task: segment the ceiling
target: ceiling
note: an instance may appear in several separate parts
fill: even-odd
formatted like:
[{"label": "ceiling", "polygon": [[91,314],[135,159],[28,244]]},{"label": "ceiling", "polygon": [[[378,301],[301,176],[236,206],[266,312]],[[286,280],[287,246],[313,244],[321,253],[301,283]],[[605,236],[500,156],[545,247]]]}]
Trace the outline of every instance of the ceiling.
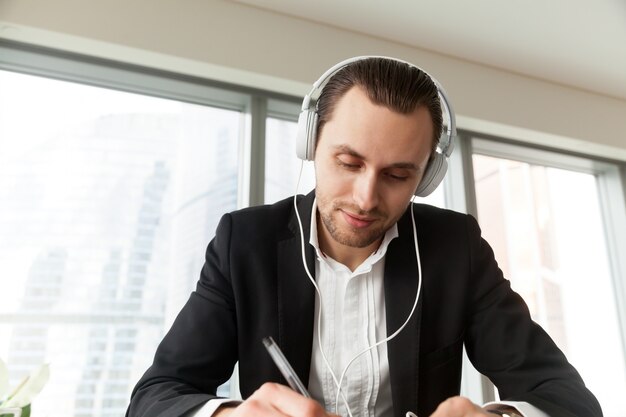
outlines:
[{"label": "ceiling", "polygon": [[236,0],[240,3],[388,40],[541,79],[626,100],[626,0],[366,0]]}]

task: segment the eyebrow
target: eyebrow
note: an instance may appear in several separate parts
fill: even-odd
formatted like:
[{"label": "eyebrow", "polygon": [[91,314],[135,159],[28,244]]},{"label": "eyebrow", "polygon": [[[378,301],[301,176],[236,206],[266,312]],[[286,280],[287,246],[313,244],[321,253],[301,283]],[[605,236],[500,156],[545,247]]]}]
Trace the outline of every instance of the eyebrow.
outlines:
[{"label": "eyebrow", "polygon": [[[354,149],[347,145],[336,145],[335,148],[338,151],[358,158],[363,160],[367,160],[364,156],[355,151]],[[411,162],[395,162],[386,167],[388,168],[392,168],[407,169],[412,170],[419,171],[418,166]]]}]

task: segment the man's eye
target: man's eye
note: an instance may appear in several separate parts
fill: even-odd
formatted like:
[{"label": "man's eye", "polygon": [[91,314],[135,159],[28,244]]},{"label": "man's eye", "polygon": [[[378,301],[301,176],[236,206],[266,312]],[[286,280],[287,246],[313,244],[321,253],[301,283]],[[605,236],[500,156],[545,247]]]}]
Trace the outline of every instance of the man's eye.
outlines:
[{"label": "man's eye", "polygon": [[408,176],[402,175],[387,174],[390,179],[397,181],[403,181],[407,180]]},{"label": "man's eye", "polygon": [[339,165],[347,169],[356,169],[360,166],[356,164],[351,164],[346,162],[339,159],[337,161],[338,165]]}]

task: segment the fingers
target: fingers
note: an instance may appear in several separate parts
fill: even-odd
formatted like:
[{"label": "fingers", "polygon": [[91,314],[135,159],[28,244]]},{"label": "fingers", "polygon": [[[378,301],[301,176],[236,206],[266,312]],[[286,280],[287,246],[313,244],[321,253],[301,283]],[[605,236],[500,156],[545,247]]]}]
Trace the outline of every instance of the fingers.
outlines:
[{"label": "fingers", "polygon": [[449,398],[440,404],[431,416],[432,417],[481,417],[490,416],[487,412],[467,398],[458,396]]},{"label": "fingers", "polygon": [[320,417],[324,417],[327,415],[324,409],[317,401],[306,398],[284,385],[272,383],[265,383],[258,391],[266,398],[271,399],[272,405],[287,416]]},{"label": "fingers", "polygon": [[330,416],[318,402],[312,399],[306,398],[287,387],[280,384],[272,383],[265,383],[249,398],[237,407],[232,416],[285,417],[328,417]]}]

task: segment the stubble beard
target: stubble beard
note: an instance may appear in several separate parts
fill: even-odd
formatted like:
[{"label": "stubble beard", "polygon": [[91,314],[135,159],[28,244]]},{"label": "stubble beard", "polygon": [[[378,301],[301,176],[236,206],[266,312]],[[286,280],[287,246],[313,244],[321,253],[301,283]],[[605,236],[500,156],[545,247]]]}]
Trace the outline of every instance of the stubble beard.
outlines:
[{"label": "stubble beard", "polygon": [[[323,224],[326,229],[334,240],[339,243],[346,246],[358,248],[364,248],[381,239],[388,228],[385,222],[388,216],[376,210],[369,212],[364,212],[356,208],[340,203],[333,203],[328,211],[323,211],[322,203],[318,205],[318,211]],[[349,212],[364,216],[370,216],[376,218],[378,225],[362,229],[353,228],[344,223],[344,227],[339,227],[338,223],[344,221],[336,217],[344,216],[341,212],[341,208],[347,208]]]}]

